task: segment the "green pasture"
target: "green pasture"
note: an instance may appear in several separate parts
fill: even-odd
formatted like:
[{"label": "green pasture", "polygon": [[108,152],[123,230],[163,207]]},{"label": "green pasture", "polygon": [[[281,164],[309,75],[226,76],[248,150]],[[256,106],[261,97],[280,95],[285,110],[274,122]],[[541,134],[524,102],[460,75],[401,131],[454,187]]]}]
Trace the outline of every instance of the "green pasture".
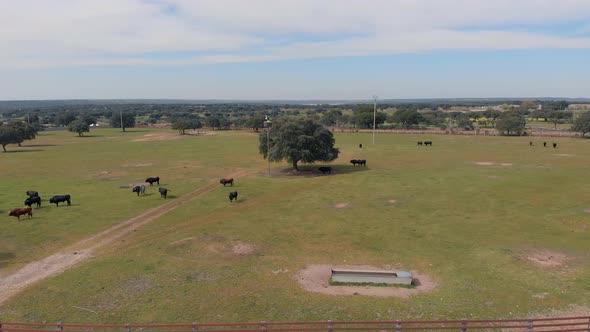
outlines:
[{"label": "green pasture", "polygon": [[[138,198],[118,186],[158,175],[176,197],[240,169],[262,171],[238,180],[232,190],[239,190],[239,203],[228,203],[227,194],[232,188],[219,187],[143,227],[124,240],[102,250],[99,256],[62,274],[36,284],[0,307],[0,320],[79,323],[152,323],[238,321],[442,319],[525,317],[574,304],[587,306],[590,293],[590,256],[587,171],[590,163],[590,141],[570,138],[550,138],[559,148],[542,148],[542,138],[459,136],[377,135],[377,145],[371,145],[371,134],[335,134],[341,157],[332,163],[332,176],[294,176],[282,171],[269,178],[264,173],[266,165],[257,152],[257,136],[246,132],[221,132],[208,136],[192,136],[178,140],[134,142],[145,135],[175,132],[135,130],[123,135],[115,130],[96,130],[86,139],[62,132],[45,132],[28,146],[11,150],[29,152],[0,154],[3,189],[0,193],[0,209],[5,216],[0,224],[0,273],[4,273],[162,203],[155,189],[149,188],[150,196]],[[438,283],[434,291],[405,298],[323,295],[302,290],[295,279],[295,274],[309,264],[338,264],[389,265],[429,275]],[[56,208],[45,203],[32,220],[18,222],[5,214],[9,208],[21,205],[26,189],[37,189],[43,197],[70,192],[74,205]],[[526,258],[541,252],[555,252],[568,258],[558,267],[543,267]],[[367,159],[368,167],[352,167],[349,159]],[[250,245],[251,252],[235,254],[232,248]],[[416,140],[433,140],[433,147],[416,146]],[[139,168],[123,165],[153,163]],[[272,167],[286,168],[286,162]]]}]

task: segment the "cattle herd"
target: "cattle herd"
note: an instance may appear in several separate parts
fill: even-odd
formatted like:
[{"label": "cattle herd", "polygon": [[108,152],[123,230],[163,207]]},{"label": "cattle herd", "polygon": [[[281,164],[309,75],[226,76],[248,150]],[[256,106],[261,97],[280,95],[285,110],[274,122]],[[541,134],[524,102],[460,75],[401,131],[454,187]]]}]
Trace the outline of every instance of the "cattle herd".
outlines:
[{"label": "cattle herd", "polygon": [[[22,207],[11,209],[9,212],[9,216],[13,216],[20,220],[20,216],[27,215],[29,219],[33,216],[32,205],[36,205],[37,208],[41,207],[42,200],[37,191],[33,191],[29,190],[24,193],[29,197],[25,199],[24,204],[28,207]],[[69,206],[71,203],[71,195],[55,195],[50,198],[49,202],[57,206],[61,203],[66,202]]]},{"label": "cattle herd", "polygon": [[[557,148],[558,144],[554,142],[553,141],[552,146],[553,148]],[[548,146],[548,143],[547,142],[543,142],[543,146],[546,147]],[[529,143],[530,146],[534,146],[534,144],[531,140]]]}]

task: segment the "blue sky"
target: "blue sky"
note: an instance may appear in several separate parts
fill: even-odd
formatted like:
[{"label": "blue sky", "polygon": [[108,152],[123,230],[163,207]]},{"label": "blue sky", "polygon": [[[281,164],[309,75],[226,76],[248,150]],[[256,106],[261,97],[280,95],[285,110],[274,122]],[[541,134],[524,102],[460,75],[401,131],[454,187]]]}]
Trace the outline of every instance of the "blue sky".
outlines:
[{"label": "blue sky", "polygon": [[61,0],[49,1],[23,0],[0,2],[0,39],[3,43],[0,59],[0,99],[141,98],[232,99],[366,99],[375,94],[382,98],[536,97],[590,97],[590,1],[584,0],[364,0],[312,1],[236,0],[196,1],[186,0]]}]

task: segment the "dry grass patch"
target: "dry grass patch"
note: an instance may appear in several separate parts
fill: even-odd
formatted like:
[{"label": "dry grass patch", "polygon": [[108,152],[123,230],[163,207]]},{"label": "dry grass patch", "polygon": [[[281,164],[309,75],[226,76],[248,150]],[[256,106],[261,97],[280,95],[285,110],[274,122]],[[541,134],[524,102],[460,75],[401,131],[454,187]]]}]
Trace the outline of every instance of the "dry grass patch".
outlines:
[{"label": "dry grass patch", "polygon": [[520,254],[520,258],[532,263],[538,267],[547,268],[552,268],[567,267],[566,263],[571,259],[566,254],[546,249],[535,249],[526,251]]},{"label": "dry grass patch", "polygon": [[335,208],[340,209],[346,208],[351,204],[347,202],[343,202],[345,203],[338,203],[334,205]]}]

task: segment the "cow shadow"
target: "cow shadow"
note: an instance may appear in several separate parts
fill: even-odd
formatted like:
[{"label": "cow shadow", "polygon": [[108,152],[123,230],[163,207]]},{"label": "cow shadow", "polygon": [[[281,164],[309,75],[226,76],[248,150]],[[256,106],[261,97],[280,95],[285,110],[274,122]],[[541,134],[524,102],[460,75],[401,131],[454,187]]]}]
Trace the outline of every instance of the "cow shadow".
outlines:
[{"label": "cow shadow", "polygon": [[174,199],[178,197],[175,195],[168,194],[167,197],[167,199]]},{"label": "cow shadow", "polygon": [[16,256],[14,253],[10,252],[0,252],[0,268],[2,268],[6,266],[10,260],[12,260],[17,257]]}]

